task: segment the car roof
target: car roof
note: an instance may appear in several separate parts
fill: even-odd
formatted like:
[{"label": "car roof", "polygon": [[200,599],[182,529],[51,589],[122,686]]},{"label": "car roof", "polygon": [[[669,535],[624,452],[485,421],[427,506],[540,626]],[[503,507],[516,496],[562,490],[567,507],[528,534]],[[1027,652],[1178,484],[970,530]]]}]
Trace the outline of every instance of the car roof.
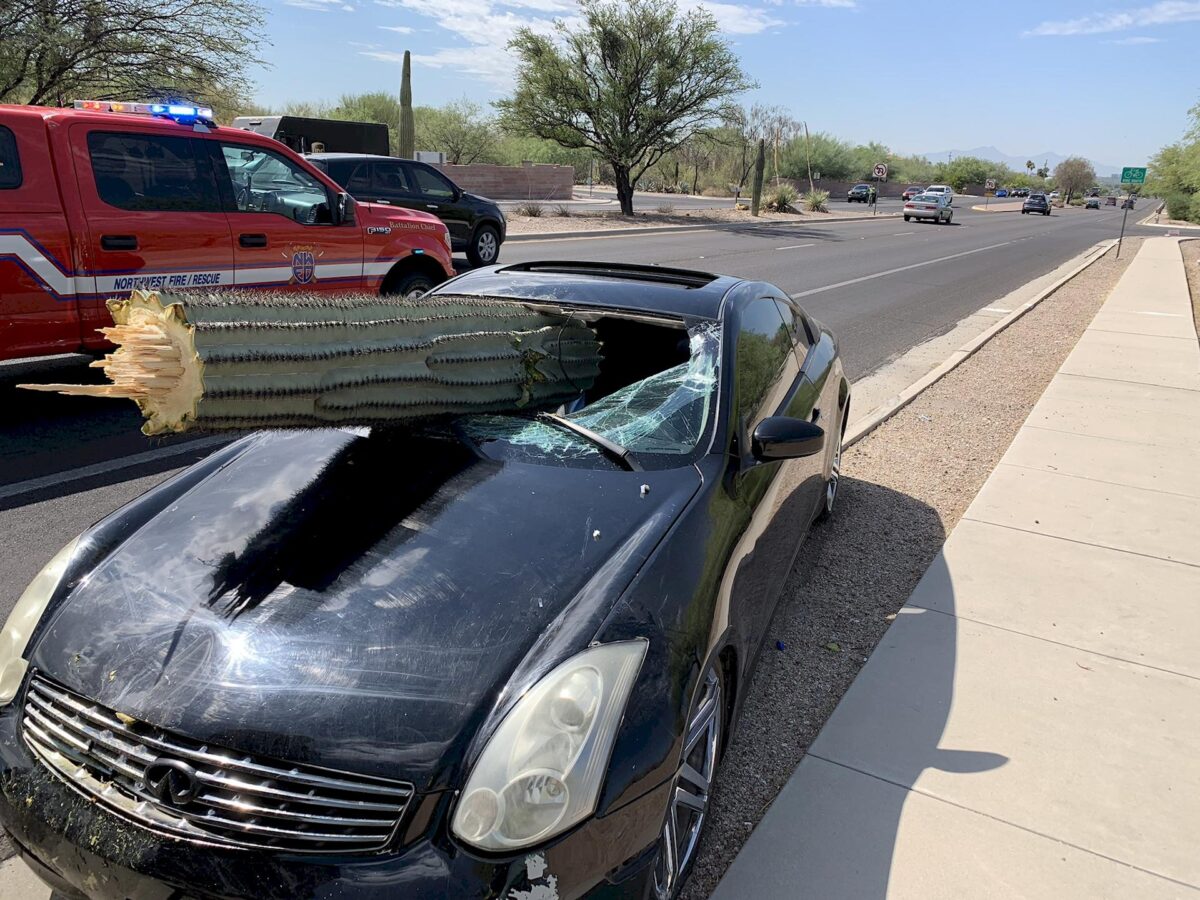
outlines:
[{"label": "car roof", "polygon": [[[356,153],[344,152],[324,152],[320,153],[309,153],[305,154],[306,158],[320,160],[339,160],[348,159],[352,160],[375,159],[384,159],[389,160],[402,159],[404,158],[377,154]],[[410,160],[406,159],[405,161],[416,162],[415,160]]]},{"label": "car roof", "polygon": [[472,270],[435,289],[435,293],[460,294],[509,298],[575,306],[609,307],[649,314],[715,320],[719,318],[724,299],[732,289],[749,282],[735,277],[696,271],[655,266],[600,262],[564,261],[534,261]]},{"label": "car roof", "polygon": [[[113,128],[117,130],[144,130],[159,131],[166,135],[183,136],[198,136],[193,126],[179,123],[170,118],[128,113],[119,113],[58,107],[18,106],[0,105],[5,115],[41,118],[47,122],[79,122]],[[238,140],[242,143],[254,143],[277,150],[281,143],[268,136],[248,130],[227,126],[213,125],[207,126],[209,135]]]}]

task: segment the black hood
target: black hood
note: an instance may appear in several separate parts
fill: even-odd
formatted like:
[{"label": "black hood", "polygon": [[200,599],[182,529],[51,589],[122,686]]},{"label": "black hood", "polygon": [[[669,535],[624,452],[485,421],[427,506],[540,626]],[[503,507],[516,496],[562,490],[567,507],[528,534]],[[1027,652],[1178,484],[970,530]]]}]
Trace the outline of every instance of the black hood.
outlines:
[{"label": "black hood", "polygon": [[699,486],[698,472],[691,466],[652,472],[493,462],[455,438],[382,430],[368,436],[330,430],[263,434],[248,440],[243,452],[161,507],[87,573],[61,603],[34,649],[33,665],[70,688],[119,712],[203,741],[258,754],[412,781],[421,789],[443,786],[514,670],[536,647],[586,643],[621,591]]}]

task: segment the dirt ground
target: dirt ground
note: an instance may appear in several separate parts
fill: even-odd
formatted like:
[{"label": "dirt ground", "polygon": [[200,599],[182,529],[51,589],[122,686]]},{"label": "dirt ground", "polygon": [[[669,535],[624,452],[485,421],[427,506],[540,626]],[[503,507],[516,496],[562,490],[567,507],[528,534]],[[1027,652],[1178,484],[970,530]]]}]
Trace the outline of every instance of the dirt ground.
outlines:
[{"label": "dirt ground", "polygon": [[1025,419],[1031,409],[1136,252],[1141,239],[1129,239],[1119,262],[1110,252],[1046,300],[845,454],[839,506],[831,521],[816,527],[802,548],[763,645],[738,729],[721,765],[708,822],[694,870],[682,896],[687,900],[707,897],[800,760]]},{"label": "dirt ground", "polygon": [[1200,333],[1200,239],[1181,241],[1181,246],[1193,307],[1194,317],[1196,328]]}]

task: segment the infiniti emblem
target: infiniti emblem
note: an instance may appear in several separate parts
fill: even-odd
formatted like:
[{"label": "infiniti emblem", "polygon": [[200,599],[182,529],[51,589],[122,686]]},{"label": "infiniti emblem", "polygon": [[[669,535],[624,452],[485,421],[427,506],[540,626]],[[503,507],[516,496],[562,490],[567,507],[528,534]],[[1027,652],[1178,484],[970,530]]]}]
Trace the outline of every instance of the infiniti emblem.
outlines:
[{"label": "infiniti emblem", "polygon": [[184,807],[195,798],[198,786],[195,770],[184,762],[177,760],[157,758],[146,768],[143,779],[148,792],[162,803],[178,807]]}]

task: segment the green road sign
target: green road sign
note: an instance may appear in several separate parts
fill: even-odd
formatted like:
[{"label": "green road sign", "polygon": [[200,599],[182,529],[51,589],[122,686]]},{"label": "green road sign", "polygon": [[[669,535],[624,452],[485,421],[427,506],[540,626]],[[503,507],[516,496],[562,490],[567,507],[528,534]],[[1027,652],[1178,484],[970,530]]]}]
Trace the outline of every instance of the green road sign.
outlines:
[{"label": "green road sign", "polygon": [[1121,175],[1121,184],[1145,184],[1147,168],[1127,167],[1123,167]]}]

